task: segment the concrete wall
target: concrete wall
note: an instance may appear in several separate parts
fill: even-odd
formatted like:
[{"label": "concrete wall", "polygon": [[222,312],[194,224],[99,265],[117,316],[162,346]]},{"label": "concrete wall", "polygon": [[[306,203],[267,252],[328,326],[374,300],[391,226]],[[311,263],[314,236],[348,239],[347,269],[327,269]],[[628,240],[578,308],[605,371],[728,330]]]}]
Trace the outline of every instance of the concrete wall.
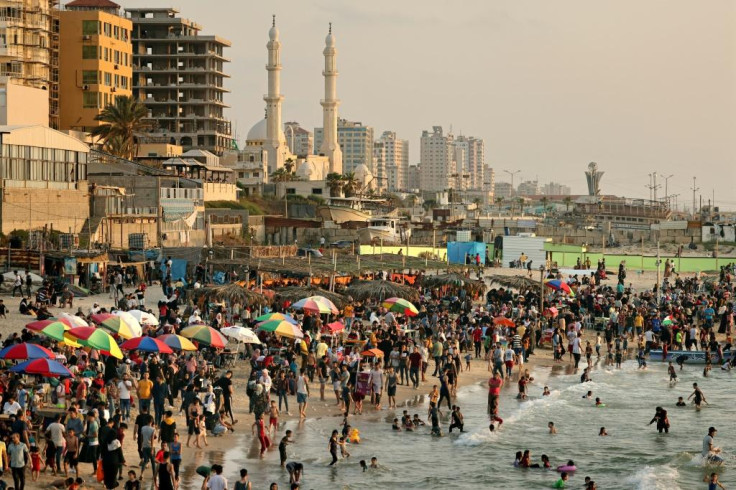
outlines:
[{"label": "concrete wall", "polygon": [[4,188],[0,207],[1,220],[0,229],[2,233],[7,234],[16,229],[20,230],[39,229],[44,227],[65,232],[79,233],[89,216],[89,199],[86,182],[80,182],[77,189],[14,188]]},{"label": "concrete wall", "polygon": [[95,241],[109,244],[111,248],[118,249],[127,249],[129,245],[128,238],[130,234],[141,233],[147,233],[150,247],[157,247],[157,223],[155,218],[138,218],[131,217],[122,219],[113,218],[109,218],[102,220],[93,239]]},{"label": "concrete wall", "polygon": [[0,125],[37,125],[48,126],[49,118],[49,91],[38,88],[28,87],[19,85],[12,83],[8,83],[0,87]]},{"label": "concrete wall", "polygon": [[227,183],[212,183],[207,182],[203,183],[204,195],[204,201],[237,201],[237,189],[236,185]]}]

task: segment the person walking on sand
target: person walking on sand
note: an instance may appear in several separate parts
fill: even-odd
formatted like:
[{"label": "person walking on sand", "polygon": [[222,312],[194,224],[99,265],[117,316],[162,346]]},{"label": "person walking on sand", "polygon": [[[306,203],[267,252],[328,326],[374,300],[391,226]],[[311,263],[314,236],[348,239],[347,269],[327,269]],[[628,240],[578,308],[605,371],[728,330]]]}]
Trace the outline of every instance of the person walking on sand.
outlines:
[{"label": "person walking on sand", "polygon": [[306,369],[302,368],[299,375],[297,379],[297,387],[296,392],[300,418],[306,418],[306,411],[308,403],[309,391],[309,385],[308,380],[305,374],[305,370]]},{"label": "person walking on sand", "polygon": [[252,433],[257,436],[260,443],[260,457],[263,457],[265,452],[270,446],[270,440],[268,436],[268,432],[263,419],[263,415],[261,412],[252,426]]}]

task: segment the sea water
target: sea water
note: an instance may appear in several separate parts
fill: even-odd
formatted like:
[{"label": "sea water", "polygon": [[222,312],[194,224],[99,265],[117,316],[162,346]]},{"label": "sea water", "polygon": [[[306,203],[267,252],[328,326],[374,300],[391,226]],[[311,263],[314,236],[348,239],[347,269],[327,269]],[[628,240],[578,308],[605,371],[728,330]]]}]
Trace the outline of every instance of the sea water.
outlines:
[{"label": "sea water", "polygon": [[[636,362],[628,361],[619,370],[597,364],[588,383],[580,384],[579,374],[549,375],[549,369],[535,369],[527,401],[516,400],[516,376],[503,388],[499,415],[505,420],[500,429],[491,434],[486,413],[487,387],[477,384],[460,389],[456,401],[465,417],[465,433],[448,433],[449,422],[447,406],[443,407],[442,437],[431,437],[428,425],[413,432],[393,432],[390,425],[394,417],[400,418],[404,408],[427,422],[429,380],[407,406],[375,413],[366,400],[363,416],[350,416],[351,425],[360,430],[361,443],[349,445],[350,457],[329,468],[328,439],[333,429],[340,430],[341,417],[328,417],[283,423],[273,445],[277,446],[286,429],[292,429],[294,444],[288,446],[288,460],[304,463],[303,489],[423,488],[430,489],[504,488],[511,489],[551,488],[560,475],[554,470],[513,468],[515,452],[530,449],[534,463],[541,463],[541,454],[548,455],[554,468],[572,459],[579,469],[568,480],[568,488],[582,488],[585,476],[590,476],[601,489],[627,489],[666,490],[707,488],[702,477],[716,470],[727,489],[736,483],[733,439],[736,432],[733,386],[735,373],[714,369],[707,378],[702,376],[702,367],[686,365],[674,387],[669,386],[666,364],[653,363],[645,370],[638,370]],[[231,486],[237,481],[239,468],[247,468],[254,488],[267,488],[272,481],[288,489],[288,473],[279,467],[278,450],[269,451],[264,459],[259,458],[259,444],[241,422],[236,433],[225,437],[232,449],[200,452],[182,467],[183,489],[199,489],[202,479],[193,472],[199,464],[222,463]],[[726,462],[718,468],[704,467],[700,453],[709,426],[717,427],[716,445],[722,448]],[[678,395],[687,399],[697,381],[710,404],[697,411],[693,405],[675,407]],[[669,434],[658,434],[656,424],[648,425],[659,405],[667,410],[671,425]],[[381,467],[363,472],[358,464],[361,459],[368,461],[375,455]],[[551,436],[546,425],[553,420],[559,433]],[[600,427],[606,427],[609,437],[598,437]],[[551,389],[551,396],[541,396],[545,384]],[[595,397],[599,397],[606,407],[595,407]],[[593,399],[582,398],[589,389],[593,392]],[[476,363],[474,369],[485,369],[485,363]]]}]

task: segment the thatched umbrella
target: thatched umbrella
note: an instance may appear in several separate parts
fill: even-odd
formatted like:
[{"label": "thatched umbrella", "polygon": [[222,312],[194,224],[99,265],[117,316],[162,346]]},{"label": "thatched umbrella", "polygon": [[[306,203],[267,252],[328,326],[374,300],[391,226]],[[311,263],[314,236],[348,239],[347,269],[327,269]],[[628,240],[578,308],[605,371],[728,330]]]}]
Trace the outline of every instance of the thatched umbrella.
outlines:
[{"label": "thatched umbrella", "polygon": [[473,280],[457,273],[450,273],[431,276],[425,276],[423,279],[423,285],[429,287],[436,287],[451,286],[459,289],[463,289],[469,294],[483,293],[487,286],[481,281]]},{"label": "thatched umbrella", "polygon": [[357,300],[362,301],[373,298],[379,301],[388,298],[396,297],[416,302],[419,298],[419,293],[416,288],[384,280],[376,280],[372,281],[364,281],[356,282],[348,288],[345,293]]},{"label": "thatched umbrella", "polygon": [[342,308],[346,302],[345,296],[320,288],[312,286],[306,286],[302,287],[298,286],[288,287],[280,288],[275,291],[276,296],[294,302],[312,296],[322,296],[326,298],[336,305],[338,308]]},{"label": "thatched umbrella", "polygon": [[248,289],[235,283],[226,284],[228,285],[203,288],[195,291],[196,296],[204,295],[209,301],[220,301],[225,300],[232,304],[251,305],[267,305],[269,302],[265,296],[257,292]]},{"label": "thatched umbrella", "polygon": [[530,288],[539,288],[540,284],[539,282],[521,275],[508,276],[502,275],[493,275],[489,277],[490,282],[498,284],[504,287],[520,290]]}]

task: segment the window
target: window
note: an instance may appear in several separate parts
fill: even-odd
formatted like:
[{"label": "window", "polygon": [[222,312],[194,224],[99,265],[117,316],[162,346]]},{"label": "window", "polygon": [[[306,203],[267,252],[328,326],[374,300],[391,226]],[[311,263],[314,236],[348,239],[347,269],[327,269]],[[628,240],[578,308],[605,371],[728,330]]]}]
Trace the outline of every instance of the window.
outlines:
[{"label": "window", "polygon": [[293,195],[297,194],[296,193],[296,189],[294,188],[286,188],[286,194]]},{"label": "window", "polygon": [[93,92],[87,91],[83,93],[83,108],[97,108],[98,106],[97,101],[98,103],[98,92]]},{"label": "window", "polygon": [[82,35],[92,35],[99,34],[99,22],[92,20],[83,20],[82,23]]},{"label": "window", "polygon": [[112,27],[110,23],[104,23],[103,27],[104,31],[104,34],[109,37],[111,37],[112,29]]},{"label": "window", "polygon": [[112,86],[112,75],[109,73],[105,72],[104,75],[104,79],[106,87],[107,86]]},{"label": "window", "polygon": [[110,61],[111,56],[110,51],[111,51],[109,48],[105,47],[104,50],[104,60],[106,61]]},{"label": "window", "polygon": [[114,26],[113,29],[113,37],[116,39],[120,39],[120,27],[118,26]]},{"label": "window", "polygon": [[323,191],[323,189],[321,188],[313,188],[312,190],[312,194],[317,195],[322,195]]},{"label": "window", "polygon": [[82,83],[85,85],[97,84],[98,82],[98,72],[96,71],[88,71],[86,70],[82,72]]},{"label": "window", "polygon": [[82,59],[97,59],[98,49],[97,51],[97,46],[82,46]]}]

